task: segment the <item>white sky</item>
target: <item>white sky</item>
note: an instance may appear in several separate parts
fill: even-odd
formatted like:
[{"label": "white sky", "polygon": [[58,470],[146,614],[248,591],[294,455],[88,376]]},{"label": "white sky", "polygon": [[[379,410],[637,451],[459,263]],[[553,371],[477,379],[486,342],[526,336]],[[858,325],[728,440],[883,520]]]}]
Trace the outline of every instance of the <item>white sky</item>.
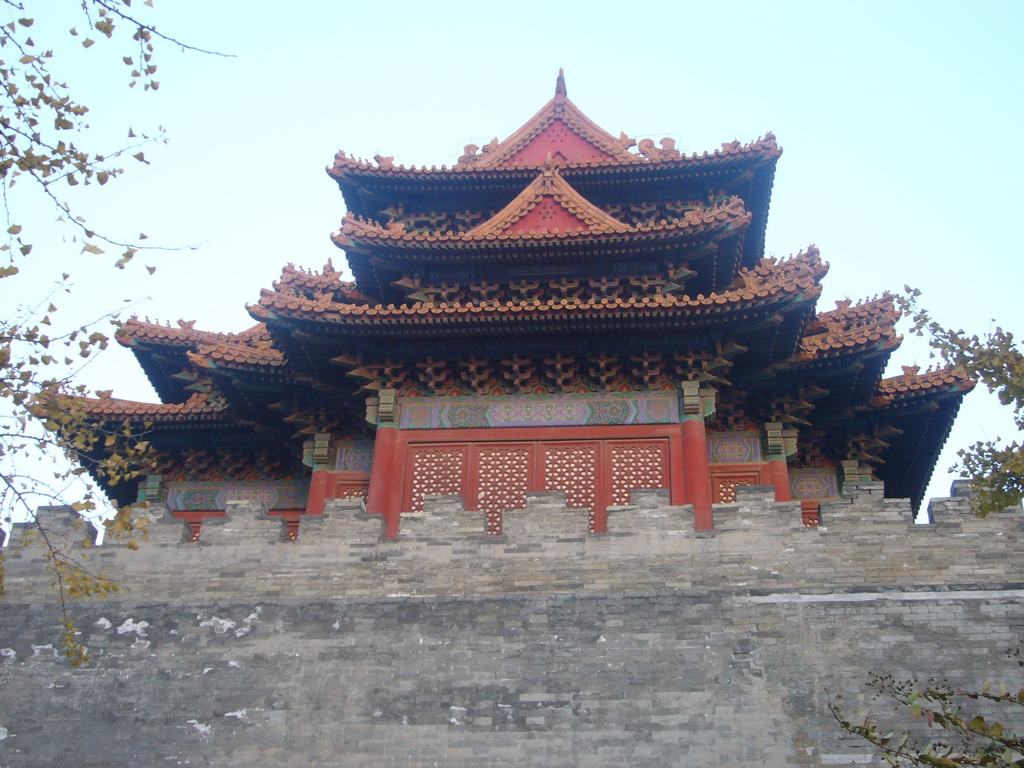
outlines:
[{"label": "white sky", "polygon": [[[785,150],[778,167],[767,236],[767,253],[785,256],[814,242],[832,266],[819,310],[846,296],[856,300],[914,284],[940,321],[983,333],[996,323],[1021,332],[1022,258],[1016,223],[1024,204],[1021,81],[1024,4],[1017,2],[688,2],[634,5],[605,2],[429,3],[257,2],[253,0],[157,0],[152,18],[164,32],[191,44],[236,55],[231,59],[158,48],[158,93],[131,91],[119,57],[133,53],[127,44],[99,43],[85,53],[64,33],[71,25],[85,31],[77,1],[38,3],[36,42],[59,48],[54,66],[92,110],[91,123],[102,148],[117,148],[131,125],[138,132],[165,126],[169,143],[145,149],[152,166],[131,163],[126,177],[73,199],[93,228],[129,238],[141,231],[162,245],[199,244],[198,249],[139,256],[158,271],[150,278],[140,266],[118,273],[105,257],[82,256],[32,197],[12,198],[16,218],[31,225],[35,249],[12,298],[12,280],[0,285],[0,303],[37,299],[60,271],[72,272],[78,290],[60,304],[64,320],[104,314],[133,298],[137,314],[163,320],[196,319],[199,329],[239,330],[253,324],[245,310],[290,262],[319,269],[329,257],[341,266],[344,255],[328,240],[344,213],[340,193],[323,172],[337,149],[368,158],[379,152],[406,164],[453,164],[466,143],[506,137],[551,97],[558,68],[565,67],[569,97],[604,129],[640,137],[674,136],[683,152],[712,150],[727,140],[751,141],[771,129]],[[1011,433],[1009,414],[981,391],[968,398],[931,484],[930,495],[946,495],[955,447]],[[155,397],[128,351],[117,347],[83,370],[83,381],[121,397],[150,400]],[[927,346],[910,338],[893,357],[892,376],[902,364],[929,364]]]}]

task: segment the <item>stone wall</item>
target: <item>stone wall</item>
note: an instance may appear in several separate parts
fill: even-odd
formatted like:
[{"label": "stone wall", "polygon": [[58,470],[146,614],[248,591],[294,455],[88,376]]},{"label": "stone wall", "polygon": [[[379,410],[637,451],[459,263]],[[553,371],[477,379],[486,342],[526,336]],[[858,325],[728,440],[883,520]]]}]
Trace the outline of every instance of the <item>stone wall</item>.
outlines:
[{"label": "stone wall", "polygon": [[73,610],[92,659],[76,670],[57,657],[60,615],[38,548],[10,554],[0,618],[0,766],[286,765],[305,766],[604,766],[609,765],[842,766],[872,761],[872,754],[840,733],[826,710],[828,697],[842,693],[847,710],[859,715],[868,702],[863,682],[871,670],[969,683],[1018,673],[1003,655],[1024,630],[1024,543],[1019,512],[974,519],[960,495],[933,505],[934,523],[915,527],[906,502],[883,499],[879,484],[848,486],[844,500],[823,505],[820,528],[801,527],[799,503],[774,503],[771,488],[740,488],[737,504],[715,506],[715,532],[695,532],[689,508],[671,507],[657,491],[634,494],[634,505],[611,510],[608,535],[587,535],[585,511],[564,511],[561,498],[538,494],[525,512],[507,513],[503,537],[484,536],[482,516],[464,512],[457,497],[434,498],[419,517],[406,517],[398,540],[381,540],[379,521],[362,516],[352,502],[336,503],[322,521],[302,523],[298,541],[286,542],[281,521],[236,504],[220,524],[204,523],[200,544],[185,543],[184,524],[164,519],[151,524],[151,540],[137,553],[112,543],[92,550],[90,562],[126,587],[115,600],[79,602]]}]

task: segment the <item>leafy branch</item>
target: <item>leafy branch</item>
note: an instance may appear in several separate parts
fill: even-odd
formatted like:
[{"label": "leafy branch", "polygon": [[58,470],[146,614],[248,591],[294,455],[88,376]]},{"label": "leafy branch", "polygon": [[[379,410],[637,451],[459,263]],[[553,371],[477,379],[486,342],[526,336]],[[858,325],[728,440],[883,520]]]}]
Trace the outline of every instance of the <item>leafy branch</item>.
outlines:
[{"label": "leafy branch", "polygon": [[[905,294],[896,298],[897,305],[912,321],[911,331],[919,336],[928,336],[933,353],[949,365],[956,366],[986,386],[1002,404],[1011,407],[1014,424],[1018,432],[1024,432],[1024,351],[1012,333],[998,326],[983,335],[969,334],[961,329],[947,328],[934,319],[931,313],[919,305],[920,291],[905,285]],[[957,468],[962,477],[970,478],[974,492],[970,503],[976,513],[983,515],[1017,505],[1024,499],[1024,442],[1014,440],[1004,443],[996,440],[978,442],[957,452],[960,462]]]},{"label": "leafy branch", "polygon": [[[79,366],[109,345],[108,335],[96,329],[96,321],[71,322],[56,330],[55,291],[71,290],[66,271],[42,300],[33,300],[19,283],[20,264],[29,258],[48,265],[60,262],[54,254],[38,254],[21,220],[24,193],[33,193],[55,211],[85,255],[102,256],[105,246],[119,250],[112,265],[122,269],[142,250],[178,250],[148,243],[145,233],[133,239],[95,230],[64,197],[65,189],[107,185],[125,173],[119,162],[126,159],[148,164],[143,147],[163,137],[128,130],[128,143],[109,152],[88,147],[90,108],[80,101],[58,71],[59,53],[76,44],[87,50],[109,50],[109,42],[127,41],[127,54],[119,57],[129,73],[129,88],[143,83],[142,91],[158,91],[156,45],[176,45],[180,50],[219,56],[226,55],[192,46],[161,30],[146,17],[154,5],[148,0],[133,10],[131,0],[72,0],[82,10],[81,21],[64,36],[40,31],[34,20],[56,0],[0,0],[0,8],[8,9],[10,21],[0,25],[0,184],[6,221],[6,242],[0,243],[0,288],[17,297],[6,317],[0,318],[0,503],[0,519],[8,530],[13,521],[32,523],[26,536],[38,539],[47,555],[63,615],[64,650],[73,665],[84,662],[88,655],[79,642],[68,604],[74,598],[108,594],[118,588],[101,574],[90,571],[82,548],[89,540],[64,543],[37,518],[40,505],[59,505],[81,514],[96,514],[105,503],[96,486],[131,481],[148,468],[149,447],[144,430],[127,422],[104,421],[91,410],[87,389],[71,381]],[[125,506],[108,517],[105,530],[128,541],[130,548],[145,533],[143,521]],[[3,585],[3,560],[0,556],[0,592]]]},{"label": "leafy branch", "polygon": [[[954,689],[945,682],[929,681],[922,686],[915,680],[899,680],[889,676],[874,675],[867,685],[875,691],[875,698],[887,699],[907,711],[913,719],[923,721],[929,729],[938,729],[945,733],[943,737],[925,744],[908,731],[900,733],[886,732],[872,719],[865,719],[862,724],[854,724],[843,713],[838,696],[829,701],[829,711],[842,729],[867,741],[893,766],[937,766],[941,768],[958,768],[962,766],[983,766],[987,768],[1024,768],[1024,737],[1010,731],[1003,722],[974,711],[979,704],[1014,710],[1024,709],[1024,688],[1012,692],[1004,685],[985,684],[978,690]],[[1008,652],[1022,666],[1022,651],[1019,647]]]}]

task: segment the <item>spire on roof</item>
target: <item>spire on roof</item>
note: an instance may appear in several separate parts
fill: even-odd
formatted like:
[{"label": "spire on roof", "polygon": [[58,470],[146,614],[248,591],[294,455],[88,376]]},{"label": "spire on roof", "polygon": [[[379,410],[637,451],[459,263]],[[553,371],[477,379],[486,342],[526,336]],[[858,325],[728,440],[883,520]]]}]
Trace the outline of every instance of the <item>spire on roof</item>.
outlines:
[{"label": "spire on roof", "polygon": [[556,82],[555,97],[561,96],[565,97],[567,94],[564,76],[564,69],[560,68]]},{"label": "spire on roof", "polygon": [[624,134],[616,138],[598,126],[576,107],[567,95],[563,69],[559,69],[555,95],[529,120],[502,143],[496,140],[478,155],[474,145],[466,146],[466,152],[459,160],[458,165],[481,169],[525,167],[541,168],[549,151],[556,165],[577,164],[633,164],[643,162],[642,158],[627,151],[636,142]]}]

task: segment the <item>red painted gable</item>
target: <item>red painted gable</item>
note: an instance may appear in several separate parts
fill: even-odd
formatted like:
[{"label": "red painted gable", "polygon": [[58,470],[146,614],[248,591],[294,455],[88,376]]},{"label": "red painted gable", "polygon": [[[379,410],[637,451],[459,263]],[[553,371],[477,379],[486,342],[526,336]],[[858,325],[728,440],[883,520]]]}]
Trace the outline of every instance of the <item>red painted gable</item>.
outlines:
[{"label": "red painted gable", "polygon": [[511,165],[520,164],[538,166],[543,164],[549,152],[555,164],[562,164],[570,162],[609,162],[614,161],[613,157],[595,146],[571,130],[565,122],[556,119],[506,162]]}]

